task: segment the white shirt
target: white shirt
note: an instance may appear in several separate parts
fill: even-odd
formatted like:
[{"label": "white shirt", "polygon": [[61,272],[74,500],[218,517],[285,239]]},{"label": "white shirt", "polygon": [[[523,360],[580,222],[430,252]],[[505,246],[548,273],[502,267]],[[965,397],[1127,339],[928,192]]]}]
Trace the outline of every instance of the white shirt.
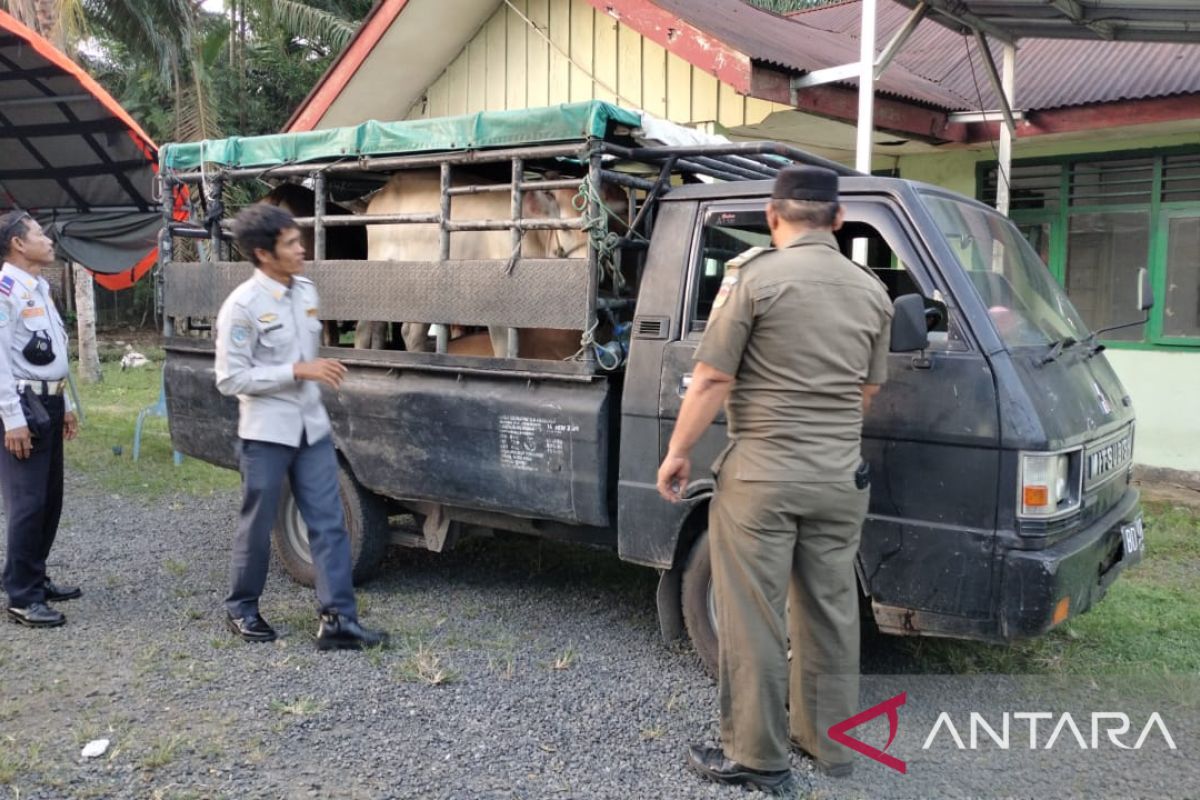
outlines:
[{"label": "white shirt", "polygon": [[238,434],[241,439],[271,442],[296,447],[305,434],[309,443],[315,443],[332,432],[317,382],[295,380],[293,373],[294,363],[316,359],[322,327],[318,312],[318,298],[315,286],[306,278],[295,276],[290,287],[276,282],[257,269],[253,276],[233,291],[221,306],[216,323],[216,386],[223,395],[237,395],[240,407]]},{"label": "white shirt", "polygon": [[[33,276],[13,264],[5,262],[0,270],[0,415],[6,431],[27,425],[16,389],[18,380],[60,381],[68,376],[68,334],[64,323],[52,301],[48,282],[42,278]],[[35,335],[50,337],[55,359],[49,364],[39,366],[31,364],[24,358],[23,349]],[[67,411],[75,410],[68,393],[64,393]]]}]

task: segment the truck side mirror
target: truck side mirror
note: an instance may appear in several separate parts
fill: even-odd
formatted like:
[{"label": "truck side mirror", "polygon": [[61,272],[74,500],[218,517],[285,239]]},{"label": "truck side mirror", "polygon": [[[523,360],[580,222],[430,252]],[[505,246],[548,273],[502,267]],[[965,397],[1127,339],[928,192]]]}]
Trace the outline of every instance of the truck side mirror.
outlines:
[{"label": "truck side mirror", "polygon": [[1147,268],[1140,268],[1138,272],[1138,306],[1140,311],[1148,311],[1154,307],[1155,303],[1153,288],[1151,284],[1149,274]]},{"label": "truck side mirror", "polygon": [[926,305],[925,298],[918,294],[912,293],[899,296],[894,302],[894,313],[892,321],[890,337],[890,352],[910,352],[926,350],[928,346],[928,327],[926,317]]}]

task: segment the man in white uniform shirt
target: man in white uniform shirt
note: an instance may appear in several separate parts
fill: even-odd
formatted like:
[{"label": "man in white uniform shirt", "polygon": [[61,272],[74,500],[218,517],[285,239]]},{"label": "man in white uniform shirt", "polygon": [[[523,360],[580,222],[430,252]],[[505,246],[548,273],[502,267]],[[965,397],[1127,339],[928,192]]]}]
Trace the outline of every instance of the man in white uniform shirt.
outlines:
[{"label": "man in white uniform shirt", "polygon": [[0,216],[0,343],[0,418],[4,432],[4,452],[0,456],[0,479],[7,519],[7,531],[3,583],[8,599],[7,614],[12,621],[31,627],[52,627],[65,624],[65,615],[47,604],[81,597],[80,588],[55,585],[46,574],[46,560],[56,537],[63,499],[63,439],[74,439],[77,428],[76,414],[66,391],[68,361],[66,328],[50,297],[49,285],[40,272],[55,261],[53,244],[36,221],[23,211],[15,210]]},{"label": "man in white uniform shirt", "polygon": [[240,466],[244,491],[241,515],[232,555],[230,592],[225,602],[230,630],[247,642],[273,641],[277,634],[260,614],[259,603],[269,566],[270,540],[285,477],[306,524],[315,571],[320,621],[316,646],[321,649],[360,648],[386,643],[385,633],[363,628],[358,621],[352,581],[351,548],[338,489],[337,464],[329,418],[321,400],[319,383],[337,390],[347,371],[337,360],[316,357],[322,329],[316,287],[302,276],[304,249],[299,230],[291,216],[276,206],[259,203],[245,208],[234,221],[234,236],[243,254],[257,267],[252,277],[234,290],[222,305],[216,323],[216,383],[220,393],[239,397]]}]

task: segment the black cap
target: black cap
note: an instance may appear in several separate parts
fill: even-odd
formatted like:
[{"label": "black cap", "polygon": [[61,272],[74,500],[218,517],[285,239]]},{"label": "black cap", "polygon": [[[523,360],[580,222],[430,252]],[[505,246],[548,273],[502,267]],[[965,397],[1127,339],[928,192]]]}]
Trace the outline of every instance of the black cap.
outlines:
[{"label": "black cap", "polygon": [[824,202],[838,202],[838,175],[834,171],[821,167],[800,165],[786,167],[779,172],[776,178],[772,194],[772,198]]}]

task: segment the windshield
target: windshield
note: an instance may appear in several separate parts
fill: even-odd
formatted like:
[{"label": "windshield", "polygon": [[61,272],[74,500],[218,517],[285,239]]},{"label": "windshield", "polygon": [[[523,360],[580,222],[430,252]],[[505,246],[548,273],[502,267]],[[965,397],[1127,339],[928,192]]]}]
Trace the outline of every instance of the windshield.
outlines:
[{"label": "windshield", "polygon": [[951,250],[959,260],[988,309],[989,316],[1004,343],[1010,347],[1045,345],[1067,338],[1082,340],[1090,331],[1061,288],[1026,240],[1008,220],[994,211],[932,193],[923,193],[925,201]]}]

